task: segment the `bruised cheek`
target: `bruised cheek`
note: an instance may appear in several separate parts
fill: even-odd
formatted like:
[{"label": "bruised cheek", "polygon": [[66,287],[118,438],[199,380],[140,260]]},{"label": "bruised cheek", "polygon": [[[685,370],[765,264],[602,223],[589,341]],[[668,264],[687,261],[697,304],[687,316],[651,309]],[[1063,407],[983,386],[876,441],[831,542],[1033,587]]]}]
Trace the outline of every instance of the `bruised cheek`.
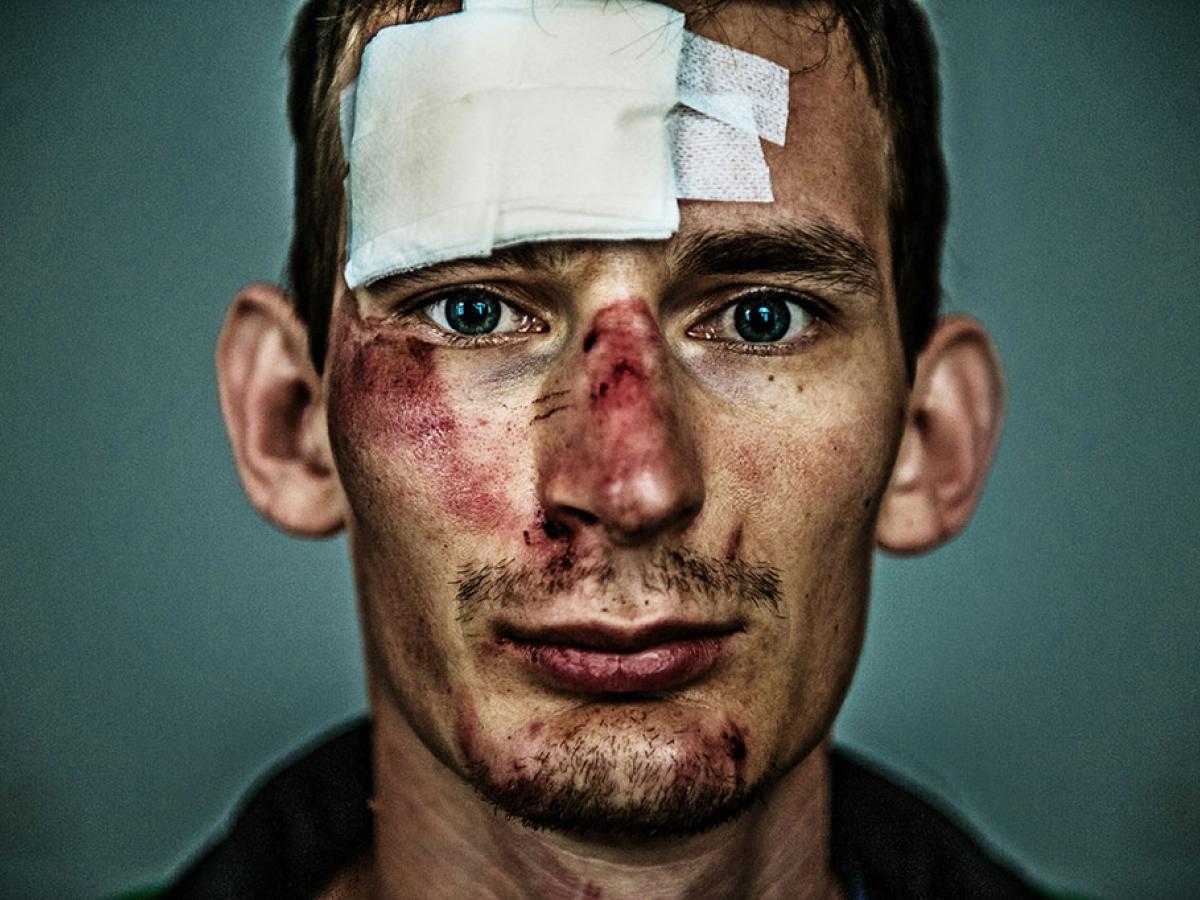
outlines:
[{"label": "bruised cheek", "polygon": [[401,496],[431,500],[461,527],[488,531],[513,518],[510,504],[499,488],[508,482],[510,468],[503,454],[502,423],[494,423],[466,406],[453,404],[439,368],[441,348],[413,337],[374,332],[360,325],[337,348],[330,390],[330,428],[343,479],[359,514],[370,514],[379,501]]}]

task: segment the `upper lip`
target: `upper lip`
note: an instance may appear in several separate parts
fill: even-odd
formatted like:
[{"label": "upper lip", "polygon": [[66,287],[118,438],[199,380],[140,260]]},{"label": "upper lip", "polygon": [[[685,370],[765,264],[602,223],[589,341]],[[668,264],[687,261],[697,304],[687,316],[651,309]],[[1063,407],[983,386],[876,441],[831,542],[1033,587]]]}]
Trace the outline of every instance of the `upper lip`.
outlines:
[{"label": "upper lip", "polygon": [[581,623],[536,627],[524,627],[512,625],[502,625],[497,628],[497,638],[522,643],[565,646],[607,652],[631,653],[668,642],[726,636],[744,630],[740,622],[703,623],[681,622],[662,622],[644,626],[624,627],[591,623]]}]

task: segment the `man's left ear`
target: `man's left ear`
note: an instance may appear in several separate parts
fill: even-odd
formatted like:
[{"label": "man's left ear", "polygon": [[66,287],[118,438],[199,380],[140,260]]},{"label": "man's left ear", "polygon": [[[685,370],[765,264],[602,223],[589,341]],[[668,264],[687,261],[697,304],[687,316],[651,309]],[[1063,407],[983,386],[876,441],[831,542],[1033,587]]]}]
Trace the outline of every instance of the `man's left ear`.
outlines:
[{"label": "man's left ear", "polygon": [[927,552],[955,537],[967,524],[978,503],[998,443],[1005,404],[1004,379],[997,352],[984,327],[976,320],[963,316],[949,316],[940,322],[918,360],[908,409],[907,422],[891,480],[883,498],[876,527],[876,542],[881,549],[894,554],[909,555]]}]

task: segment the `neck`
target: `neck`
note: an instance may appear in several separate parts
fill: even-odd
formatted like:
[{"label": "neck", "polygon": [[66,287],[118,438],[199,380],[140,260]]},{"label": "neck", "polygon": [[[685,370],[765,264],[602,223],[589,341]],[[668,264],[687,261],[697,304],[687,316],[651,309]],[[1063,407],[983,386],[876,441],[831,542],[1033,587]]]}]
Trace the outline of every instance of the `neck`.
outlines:
[{"label": "neck", "polygon": [[767,796],[734,821],[698,836],[623,844],[613,839],[595,840],[531,829],[486,803],[454,772],[433,756],[394,707],[385,702],[374,704],[375,840],[372,858],[362,861],[353,883],[371,886],[361,892],[381,900],[396,898],[637,898],[643,900],[696,897],[715,898],[838,898],[842,896],[829,867],[829,766],[827,745],[822,743],[771,788]]}]

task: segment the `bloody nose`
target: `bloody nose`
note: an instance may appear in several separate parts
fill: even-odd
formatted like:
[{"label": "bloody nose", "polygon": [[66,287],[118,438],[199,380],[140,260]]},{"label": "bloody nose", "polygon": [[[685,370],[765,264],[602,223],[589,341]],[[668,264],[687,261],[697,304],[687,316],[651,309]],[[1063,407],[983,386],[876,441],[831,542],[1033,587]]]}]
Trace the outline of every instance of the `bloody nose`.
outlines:
[{"label": "bloody nose", "polygon": [[547,517],[572,529],[602,530],[611,541],[625,545],[645,543],[661,535],[682,531],[694,520],[704,501],[703,479],[693,442],[682,426],[678,404],[667,366],[667,348],[652,314],[640,300],[606,307],[597,314],[573,358],[571,404],[547,422],[540,458],[539,493]]}]

